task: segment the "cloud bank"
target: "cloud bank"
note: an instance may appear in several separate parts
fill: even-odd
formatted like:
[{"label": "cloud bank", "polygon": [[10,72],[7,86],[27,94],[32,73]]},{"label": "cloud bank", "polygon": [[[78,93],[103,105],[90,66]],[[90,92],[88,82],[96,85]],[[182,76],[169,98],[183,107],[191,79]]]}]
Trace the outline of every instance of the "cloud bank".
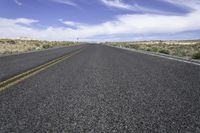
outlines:
[{"label": "cloud bank", "polygon": [[19,0],[14,0],[15,3],[19,6],[23,5],[22,4]]},{"label": "cloud bank", "polygon": [[106,6],[111,7],[119,8],[124,9],[132,10],[133,8],[133,6],[127,4],[122,2],[121,0],[102,0],[100,1],[106,5]]},{"label": "cloud bank", "polygon": [[[195,1],[178,0],[179,2],[175,3],[170,0],[164,0],[179,6],[185,6],[192,9],[190,13],[181,16],[179,15],[174,15],[152,14],[130,14],[117,16],[115,20],[109,21],[102,23],[94,25],[90,25],[84,24],[78,22],[58,20],[62,23],[66,25],[62,27],[48,27],[45,29],[41,29],[33,28],[32,25],[34,23],[39,23],[39,21],[31,19],[23,18],[14,19],[0,18],[0,37],[10,38],[21,37],[25,37],[23,36],[30,37],[35,39],[50,40],[75,40],[75,38],[80,38],[88,40],[90,37],[93,40],[99,36],[106,38],[106,36],[122,35],[135,34],[157,34],[162,33],[160,34],[167,33],[165,34],[173,33],[177,33],[191,31],[200,30],[200,11],[199,7],[200,7],[199,1]],[[181,2],[184,3],[180,5]]]},{"label": "cloud bank", "polygon": [[52,2],[61,3],[59,4],[64,4],[72,6],[77,6],[77,4],[71,0],[51,0]]}]

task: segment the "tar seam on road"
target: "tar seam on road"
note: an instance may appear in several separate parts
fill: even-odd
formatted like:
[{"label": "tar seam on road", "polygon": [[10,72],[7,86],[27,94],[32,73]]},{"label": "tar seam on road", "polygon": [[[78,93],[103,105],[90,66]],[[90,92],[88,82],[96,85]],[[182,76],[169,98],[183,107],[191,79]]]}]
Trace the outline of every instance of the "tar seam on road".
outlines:
[{"label": "tar seam on road", "polygon": [[84,48],[83,48],[79,50],[70,54],[68,54],[53,60],[42,65],[38,66],[23,73],[15,76],[4,81],[0,82],[0,91],[2,91],[6,89],[23,81],[26,79],[27,79],[32,76],[39,73],[40,72],[45,70],[50,67],[63,61],[81,52]]}]

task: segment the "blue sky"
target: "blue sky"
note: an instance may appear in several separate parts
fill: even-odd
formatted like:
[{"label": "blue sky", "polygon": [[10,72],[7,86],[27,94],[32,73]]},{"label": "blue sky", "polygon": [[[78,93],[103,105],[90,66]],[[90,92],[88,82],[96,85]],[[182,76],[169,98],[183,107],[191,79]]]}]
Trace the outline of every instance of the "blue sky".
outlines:
[{"label": "blue sky", "polygon": [[78,38],[83,41],[120,41],[143,40],[170,39],[200,39],[200,0],[131,0],[0,0],[0,38],[9,38],[30,37],[34,39],[49,40],[75,40]]}]

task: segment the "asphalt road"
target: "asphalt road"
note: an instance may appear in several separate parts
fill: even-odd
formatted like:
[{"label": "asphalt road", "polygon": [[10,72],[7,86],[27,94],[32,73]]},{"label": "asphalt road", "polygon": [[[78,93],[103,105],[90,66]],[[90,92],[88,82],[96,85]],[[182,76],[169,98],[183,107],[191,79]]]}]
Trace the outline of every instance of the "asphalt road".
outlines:
[{"label": "asphalt road", "polygon": [[35,52],[31,52],[22,54],[18,54],[9,56],[4,56],[0,57],[0,81],[4,80],[17,74],[19,74],[25,71],[35,67],[49,61],[59,57],[67,53],[82,48],[80,47],[84,47],[81,45],[77,45],[75,46],[66,47],[58,48],[54,48],[46,50]]},{"label": "asphalt road", "polygon": [[[79,53],[25,80],[18,84],[0,92],[0,133],[12,132],[27,133],[32,132],[37,133],[41,132],[64,133],[79,132],[92,133],[105,132],[123,133],[127,132],[134,133],[200,133],[200,66],[190,64],[166,59],[143,54],[110,47],[101,45],[90,45]],[[2,60],[0,57],[0,64],[1,73],[8,73],[13,69],[22,70],[20,65],[6,70],[4,63],[11,64],[20,62],[29,65],[33,67],[37,61],[26,62],[21,61],[20,58],[29,58],[24,54],[15,60],[14,56],[12,60]]]}]

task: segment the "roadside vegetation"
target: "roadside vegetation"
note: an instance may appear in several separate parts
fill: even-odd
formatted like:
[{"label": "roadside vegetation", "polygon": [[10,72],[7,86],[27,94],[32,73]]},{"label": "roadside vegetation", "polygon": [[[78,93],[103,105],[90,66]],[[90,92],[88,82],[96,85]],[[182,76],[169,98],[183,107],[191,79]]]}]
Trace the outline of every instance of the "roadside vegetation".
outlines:
[{"label": "roadside vegetation", "polygon": [[74,42],[60,41],[45,41],[33,40],[29,40],[13,39],[0,39],[0,54],[7,54],[20,53],[24,52],[40,50],[45,49],[56,47],[67,46],[75,45],[78,44]]},{"label": "roadside vegetation", "polygon": [[108,45],[124,47],[129,48],[140,50],[142,50],[152,52],[165,54],[182,57],[189,59],[200,59],[200,40],[186,40],[182,41],[146,41],[128,42],[123,42],[107,43]]}]

